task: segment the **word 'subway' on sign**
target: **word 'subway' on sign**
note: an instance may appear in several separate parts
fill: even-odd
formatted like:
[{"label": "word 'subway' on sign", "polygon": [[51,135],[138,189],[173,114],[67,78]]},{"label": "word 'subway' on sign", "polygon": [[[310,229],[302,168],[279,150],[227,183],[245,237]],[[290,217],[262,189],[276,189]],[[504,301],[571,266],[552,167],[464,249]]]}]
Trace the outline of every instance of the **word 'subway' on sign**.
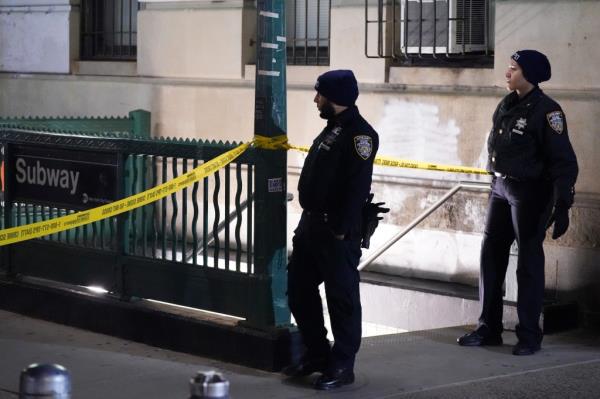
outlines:
[{"label": "word 'subway' on sign", "polygon": [[16,170],[16,179],[18,183],[26,183],[46,187],[50,187],[68,189],[71,195],[77,191],[79,176],[80,172],[71,170],[46,167],[38,160],[31,167],[24,158],[17,158],[15,166]]}]

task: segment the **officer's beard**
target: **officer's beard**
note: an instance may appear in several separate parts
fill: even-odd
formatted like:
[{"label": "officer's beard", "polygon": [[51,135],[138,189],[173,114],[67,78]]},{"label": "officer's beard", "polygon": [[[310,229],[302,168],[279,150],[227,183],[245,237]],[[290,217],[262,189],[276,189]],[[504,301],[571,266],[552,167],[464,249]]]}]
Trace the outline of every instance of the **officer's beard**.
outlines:
[{"label": "officer's beard", "polygon": [[335,110],[332,104],[328,101],[326,101],[323,105],[320,110],[320,117],[323,119],[329,120],[333,118],[335,115]]}]

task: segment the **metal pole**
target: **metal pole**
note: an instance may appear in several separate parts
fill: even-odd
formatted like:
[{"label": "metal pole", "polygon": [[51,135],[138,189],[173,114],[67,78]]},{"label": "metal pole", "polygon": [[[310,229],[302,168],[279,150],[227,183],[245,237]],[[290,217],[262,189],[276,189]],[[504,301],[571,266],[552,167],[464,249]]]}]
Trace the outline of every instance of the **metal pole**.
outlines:
[{"label": "metal pole", "polygon": [[447,193],[429,208],[422,213],[416,218],[406,227],[395,235],[379,248],[372,253],[369,257],[359,264],[358,269],[360,271],[370,264],[383,253],[420,223],[442,205],[462,188],[468,188],[489,189],[489,183],[466,183],[460,183],[447,192]]},{"label": "metal pole", "polygon": [[[248,323],[261,326],[286,325],[290,323],[290,312],[286,302],[287,279],[287,220],[287,203],[286,198],[287,176],[287,152],[279,150],[275,151],[260,149],[256,151],[255,193],[254,200],[255,220],[254,249],[254,267],[254,274],[256,281],[255,290],[250,290],[249,304],[252,304],[247,315]],[[255,95],[255,119],[254,130],[255,134],[272,138],[287,135],[286,94],[286,57],[285,0],[257,0],[257,44],[256,80]]]}]

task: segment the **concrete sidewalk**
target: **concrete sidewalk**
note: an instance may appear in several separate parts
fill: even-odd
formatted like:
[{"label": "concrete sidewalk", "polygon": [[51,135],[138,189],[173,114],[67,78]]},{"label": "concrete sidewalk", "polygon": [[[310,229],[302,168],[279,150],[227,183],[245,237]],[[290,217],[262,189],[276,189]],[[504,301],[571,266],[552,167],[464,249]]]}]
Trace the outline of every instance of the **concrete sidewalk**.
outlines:
[{"label": "concrete sidewalk", "polygon": [[20,370],[33,362],[56,362],[68,368],[73,378],[73,398],[95,399],[188,398],[188,380],[199,370],[218,370],[231,382],[231,399],[329,397],[344,398],[600,398],[600,338],[597,333],[578,331],[546,336],[542,351],[533,356],[519,357],[511,355],[511,344],[515,343],[514,333],[504,333],[506,343],[503,347],[481,348],[461,348],[454,339],[468,329],[461,327],[365,338],[357,362],[355,384],[330,393],[312,390],[311,383],[317,376],[292,381],[281,375],[152,347],[35,319],[0,310],[0,398],[15,398]]}]

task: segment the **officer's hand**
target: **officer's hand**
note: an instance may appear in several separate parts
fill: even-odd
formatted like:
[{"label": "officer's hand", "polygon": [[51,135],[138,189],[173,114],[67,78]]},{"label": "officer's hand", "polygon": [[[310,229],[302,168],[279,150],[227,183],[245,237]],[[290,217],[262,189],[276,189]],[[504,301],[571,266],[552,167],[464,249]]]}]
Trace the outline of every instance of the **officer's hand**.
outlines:
[{"label": "officer's hand", "polygon": [[339,234],[339,235],[334,233],[334,237],[336,240],[340,240],[340,241],[344,239],[345,235],[343,234]]},{"label": "officer's hand", "polygon": [[384,218],[379,216],[380,213],[386,213],[391,210],[382,206],[386,203],[384,202],[372,203],[372,201],[374,194],[370,192],[367,202],[363,211],[366,213],[365,218],[366,220],[373,219],[381,220]]},{"label": "officer's hand", "polygon": [[375,194],[371,193],[368,198],[363,210],[362,230],[361,235],[362,236],[361,247],[368,249],[370,245],[370,239],[379,223],[383,218],[380,214],[389,212],[390,209],[382,206],[386,203],[384,202],[372,203],[373,195]]},{"label": "officer's hand", "polygon": [[553,223],[554,225],[552,236],[553,239],[557,239],[565,234],[569,226],[569,221],[568,208],[564,207],[556,207],[553,212],[546,226],[548,229]]}]

